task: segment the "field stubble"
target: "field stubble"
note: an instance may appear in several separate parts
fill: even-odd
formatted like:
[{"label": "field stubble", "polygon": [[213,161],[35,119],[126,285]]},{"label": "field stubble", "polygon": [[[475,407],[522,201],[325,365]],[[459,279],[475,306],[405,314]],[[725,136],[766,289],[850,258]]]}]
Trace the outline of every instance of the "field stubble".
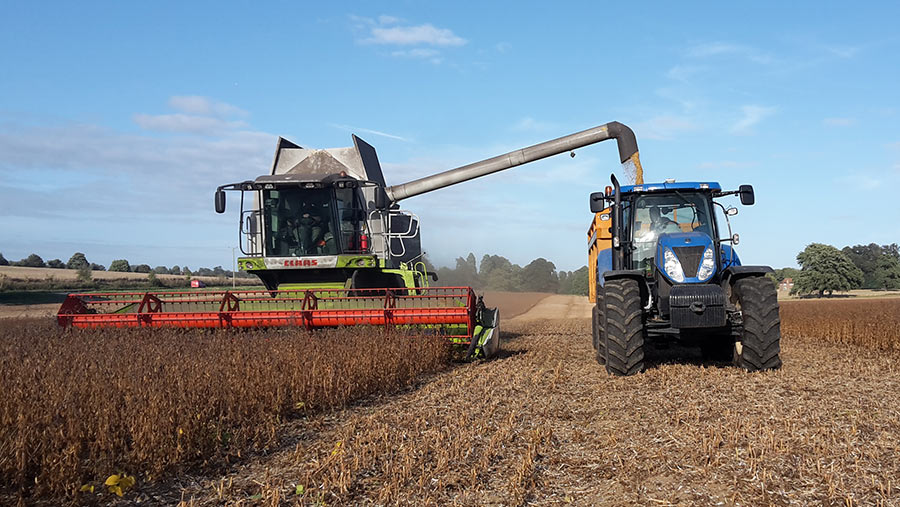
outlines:
[{"label": "field stubble", "polygon": [[453,368],[412,392],[307,421],[304,426],[313,429],[291,447],[179,492],[194,506],[258,499],[264,503],[467,505],[497,504],[682,505],[894,504],[900,501],[900,412],[895,399],[900,386],[900,356],[866,348],[788,336],[783,343],[784,367],[779,371],[750,374],[724,364],[702,363],[696,350],[676,359],[663,351],[654,352],[648,372],[629,378],[608,377],[592,359],[588,321],[547,321],[507,324],[506,352],[498,360]]},{"label": "field stubble", "polygon": [[[411,390],[347,407],[346,396],[317,406],[345,408],[322,412],[309,405],[305,417],[282,422],[292,411],[284,382],[267,377],[296,378],[296,364],[309,364],[311,345],[291,335],[269,340],[254,340],[246,353],[230,349],[227,341],[186,343],[177,333],[160,350],[176,350],[175,357],[198,355],[187,362],[206,390],[219,396],[208,414],[248,410],[250,420],[228,419],[245,443],[266,445],[269,453],[233,460],[224,473],[201,474],[181,467],[177,479],[139,485],[135,494],[149,503],[202,505],[227,503],[268,504],[550,504],[613,505],[776,504],[897,504],[900,500],[900,411],[895,400],[900,388],[900,355],[889,344],[900,339],[893,307],[876,305],[859,311],[832,307],[816,312],[816,303],[803,301],[783,306],[782,370],[751,374],[720,364],[700,362],[698,352],[653,353],[647,373],[627,378],[609,377],[593,360],[588,319],[505,321],[504,353],[497,360],[454,367]],[[33,401],[42,396],[72,411],[85,406],[119,422],[105,431],[110,435],[124,435],[122,428],[138,405],[149,403],[135,390],[141,381],[123,384],[94,382],[90,406],[56,393],[60,387],[29,387],[32,398],[18,399],[54,443],[54,414]],[[326,370],[336,360],[343,379],[356,368],[424,373],[422,350],[402,350],[412,360],[402,360],[387,352],[388,368],[372,337],[338,333],[319,344],[336,342],[338,348],[318,356]],[[157,381],[183,403],[211,404],[174,371]],[[83,348],[123,362],[144,352],[117,345],[66,342],[66,350]],[[868,327],[856,327],[858,335],[827,332],[829,318],[834,329],[850,315],[862,320],[876,314],[885,327],[867,335]],[[215,373],[232,353],[247,363],[227,386],[204,377],[204,365]],[[160,420],[171,452],[173,436],[193,411]],[[48,448],[39,438],[30,448],[32,458],[57,463],[41,455]],[[224,452],[224,459],[236,457],[241,446],[234,439]],[[207,415],[199,435],[218,434]],[[372,357],[353,364],[341,363],[343,354]],[[51,368],[40,372],[55,383],[65,378]],[[431,371],[443,368],[447,357],[436,354]],[[46,347],[40,331],[20,331]],[[16,350],[6,347],[2,357],[17,361]],[[805,331],[800,319],[806,319],[821,335]],[[37,489],[59,479],[41,475]],[[53,364],[57,370],[74,368],[63,359]],[[258,385],[272,386],[256,401]],[[142,336],[142,343],[160,339],[155,333]],[[348,392],[339,382],[328,391]],[[100,469],[121,465],[109,459]],[[51,362],[46,352],[30,352]],[[117,361],[100,361],[108,370]],[[229,398],[232,389],[246,389]]]}]

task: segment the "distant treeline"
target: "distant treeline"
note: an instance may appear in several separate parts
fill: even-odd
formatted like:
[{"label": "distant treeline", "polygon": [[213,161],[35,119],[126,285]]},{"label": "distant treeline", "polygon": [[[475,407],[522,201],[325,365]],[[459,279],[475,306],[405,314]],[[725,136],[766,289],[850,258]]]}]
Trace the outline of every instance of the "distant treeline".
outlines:
[{"label": "distant treeline", "polygon": [[812,243],[796,256],[801,269],[789,268],[776,269],[772,278],[779,282],[789,279],[793,282],[792,293],[801,294],[817,293],[821,297],[825,292],[846,291],[856,289],[893,290],[900,289],[900,245],[894,243],[887,245],[879,245],[875,244],[847,246],[840,250],[833,246],[819,243]]},{"label": "distant treeline", "polygon": [[[147,264],[138,264],[132,265],[127,259],[119,259],[112,261],[108,268],[100,264],[89,262],[84,253],[77,252],[66,262],[56,258],[45,262],[42,257],[34,253],[21,260],[9,262],[0,252],[0,266],[9,265],[14,266],[78,270],[82,272],[89,271],[101,271],[146,273],[191,276],[218,277],[232,277],[232,271],[223,269],[220,265],[213,268],[202,267],[192,271],[188,266],[181,267],[177,265],[171,267],[161,266],[152,267]],[[238,271],[235,276],[249,278],[253,275]]]},{"label": "distant treeline", "polygon": [[439,279],[437,284],[444,286],[469,286],[483,290],[554,293],[584,295],[588,295],[588,270],[587,266],[571,272],[557,270],[553,263],[543,258],[539,258],[522,267],[499,255],[484,255],[479,265],[473,253],[469,253],[466,258],[458,257],[454,268],[445,267],[435,268],[426,261],[429,270],[437,272]]}]

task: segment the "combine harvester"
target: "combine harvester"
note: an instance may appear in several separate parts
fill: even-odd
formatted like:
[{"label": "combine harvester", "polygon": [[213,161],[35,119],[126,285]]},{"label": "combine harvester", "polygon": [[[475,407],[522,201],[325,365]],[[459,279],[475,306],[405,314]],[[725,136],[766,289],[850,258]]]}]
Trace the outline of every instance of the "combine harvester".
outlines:
[{"label": "combine harvester", "polygon": [[322,150],[306,149],[280,137],[270,173],[254,180],[220,186],[215,193],[216,212],[226,211],[225,191],[240,191],[240,243],[243,255],[237,260],[240,269],[258,276],[267,290],[71,294],[59,309],[58,322],[63,327],[177,327],[188,328],[301,326],[308,329],[354,325],[388,326],[423,334],[441,334],[459,346],[467,347],[469,357],[492,357],[500,347],[499,311],[486,308],[470,287],[432,287],[422,256],[417,216],[399,207],[398,201],[609,139],[616,139],[620,158],[627,171],[641,172],[636,141],[632,130],[616,121],[594,128],[399,185],[387,186],[374,148],[354,135],[354,147]]}]

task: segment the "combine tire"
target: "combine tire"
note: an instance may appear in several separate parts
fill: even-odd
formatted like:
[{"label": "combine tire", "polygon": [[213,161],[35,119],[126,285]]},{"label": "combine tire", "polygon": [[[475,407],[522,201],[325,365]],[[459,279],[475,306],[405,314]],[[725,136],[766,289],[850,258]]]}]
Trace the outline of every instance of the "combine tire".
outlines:
[{"label": "combine tire", "polygon": [[736,281],[733,286],[732,297],[735,304],[742,313],[743,329],[740,341],[734,345],[734,364],[749,371],[755,371],[777,369],[782,365],[780,358],[780,318],[776,292],[773,282],[763,277],[748,277]]},{"label": "combine tire", "polygon": [[607,282],[604,288],[604,310],[603,315],[605,323],[605,360],[607,372],[619,376],[633,375],[644,370],[644,331],[640,292],[638,281],[630,279],[620,279]]}]

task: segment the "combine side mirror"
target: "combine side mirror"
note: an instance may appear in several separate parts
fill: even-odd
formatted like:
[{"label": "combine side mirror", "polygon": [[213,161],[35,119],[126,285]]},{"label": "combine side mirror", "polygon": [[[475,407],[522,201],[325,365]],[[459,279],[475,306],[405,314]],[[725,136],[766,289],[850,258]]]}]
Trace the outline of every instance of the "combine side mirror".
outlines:
[{"label": "combine side mirror", "polygon": [[590,208],[591,212],[596,213],[603,211],[606,208],[604,198],[605,200],[605,196],[603,192],[595,192],[590,194]]},{"label": "combine side mirror", "polygon": [[739,190],[741,203],[744,205],[754,205],[755,201],[754,191],[752,185],[740,185]]},{"label": "combine side mirror", "polygon": [[433,272],[428,272],[429,276],[432,280],[436,282],[438,281],[438,277],[437,273]]},{"label": "combine side mirror", "polygon": [[389,202],[386,193],[382,187],[377,187],[375,193],[374,200],[375,208],[379,210],[383,210],[387,209],[390,203]]},{"label": "combine side mirror", "polygon": [[215,209],[217,213],[224,213],[226,208],[226,200],[225,191],[221,189],[217,189],[215,196]]}]

